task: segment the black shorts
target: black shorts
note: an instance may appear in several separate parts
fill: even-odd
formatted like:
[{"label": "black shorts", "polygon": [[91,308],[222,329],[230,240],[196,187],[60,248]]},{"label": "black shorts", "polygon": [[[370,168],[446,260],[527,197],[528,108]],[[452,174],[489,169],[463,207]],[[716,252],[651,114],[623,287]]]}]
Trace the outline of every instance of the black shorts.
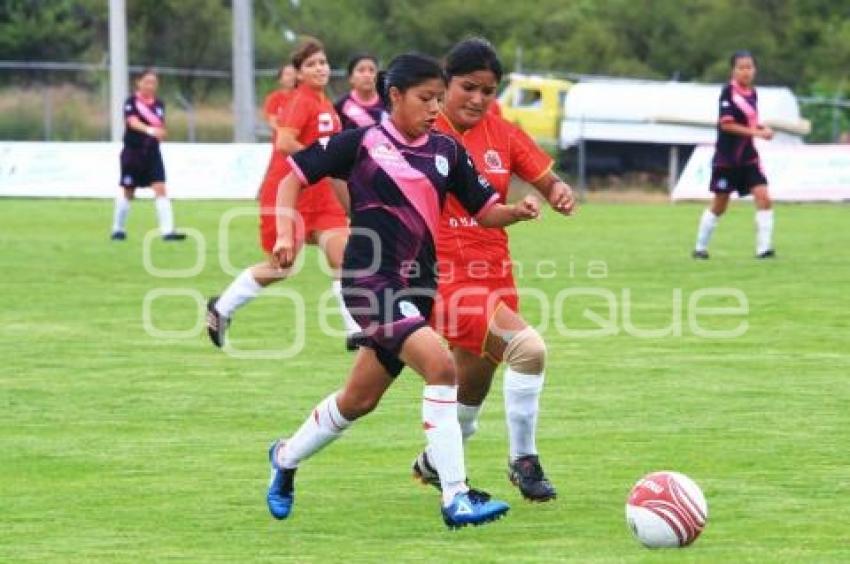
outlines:
[{"label": "black shorts", "polygon": [[710,185],[710,191],[717,193],[726,193],[736,192],[742,197],[749,195],[752,188],[756,186],[767,184],[767,180],[762,171],[759,163],[753,163],[737,167],[713,167]]},{"label": "black shorts", "polygon": [[350,280],[343,280],[343,298],[346,306],[354,319],[363,330],[363,336],[358,340],[358,344],[375,350],[378,360],[392,377],[396,377],[406,365],[397,357],[405,340],[418,329],[428,326],[428,319],[433,308],[435,289],[409,288],[386,280],[378,282],[377,277],[369,277],[368,282],[362,285]]},{"label": "black shorts", "polygon": [[140,149],[124,147],[120,155],[121,173],[119,185],[125,188],[131,188],[148,187],[157,182],[165,182],[165,172],[162,158],[159,148],[149,149]]}]

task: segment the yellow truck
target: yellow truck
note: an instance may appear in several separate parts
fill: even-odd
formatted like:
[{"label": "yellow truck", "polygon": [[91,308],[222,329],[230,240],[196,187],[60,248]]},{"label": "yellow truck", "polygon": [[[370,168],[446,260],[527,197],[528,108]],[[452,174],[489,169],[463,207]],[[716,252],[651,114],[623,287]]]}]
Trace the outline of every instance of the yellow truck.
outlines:
[{"label": "yellow truck", "polygon": [[569,81],[551,77],[510,73],[507,84],[498,99],[502,115],[507,120],[518,125],[527,133],[541,144],[553,147],[557,145],[567,92],[573,83]]}]

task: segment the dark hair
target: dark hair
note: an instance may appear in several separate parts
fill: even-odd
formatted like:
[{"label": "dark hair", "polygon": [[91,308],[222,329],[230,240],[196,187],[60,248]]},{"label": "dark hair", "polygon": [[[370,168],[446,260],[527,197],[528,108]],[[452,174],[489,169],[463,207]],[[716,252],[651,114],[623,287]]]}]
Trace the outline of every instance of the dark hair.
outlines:
[{"label": "dark hair", "polygon": [[301,40],[298,46],[293,52],[291,56],[291,62],[296,70],[300,70],[302,65],[308,58],[317,53],[324,52],[324,45],[316,38],[309,36],[305,36]]},{"label": "dark hair", "polygon": [[757,66],[757,62],[755,56],[748,50],[738,50],[733,53],[730,58],[730,68],[734,68],[736,64],[738,59],[745,58],[751,58],[755,66]]},{"label": "dark hair", "polygon": [[353,74],[354,70],[359,63],[364,60],[368,60],[373,62],[377,69],[378,63],[377,58],[371,54],[365,53],[359,53],[350,58],[347,67],[347,75],[349,78]]},{"label": "dark hair", "polygon": [[431,57],[417,53],[412,52],[397,56],[390,62],[386,70],[378,73],[377,82],[377,90],[385,106],[390,109],[389,88],[394,87],[402,93],[429,80],[438,79],[445,83],[446,79],[445,73],[437,60]]},{"label": "dark hair", "polygon": [[135,76],[135,80],[138,81],[142,79],[147,75],[151,75],[155,78],[157,78],[157,73],[154,67],[145,67]]},{"label": "dark hair", "polygon": [[464,40],[454,45],[446,57],[445,62],[446,73],[449,78],[483,70],[493,72],[498,83],[501,79],[503,74],[503,67],[493,46],[486,39],[479,37],[473,37]]}]

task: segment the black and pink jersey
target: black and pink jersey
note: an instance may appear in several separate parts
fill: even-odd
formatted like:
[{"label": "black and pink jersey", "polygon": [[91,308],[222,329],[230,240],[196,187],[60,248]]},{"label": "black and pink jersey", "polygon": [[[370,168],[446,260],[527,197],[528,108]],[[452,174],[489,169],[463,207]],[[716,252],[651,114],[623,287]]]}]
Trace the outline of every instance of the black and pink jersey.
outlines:
[{"label": "black and pink jersey", "polygon": [[759,158],[751,136],[743,136],[724,132],[719,125],[723,123],[733,122],[748,127],[757,127],[759,122],[756,90],[743,88],[733,81],[728,84],[723,88],[719,100],[718,134],[713,162],[714,167],[737,167],[758,162]]},{"label": "black and pink jersey", "polygon": [[159,147],[159,141],[154,137],[130,128],[127,120],[134,116],[146,125],[154,127],[163,127],[165,123],[165,105],[158,97],[150,101],[145,101],[137,94],[128,98],[124,104],[125,131],[123,138],[124,146],[131,149],[154,149]]},{"label": "black and pink jersey", "polygon": [[382,122],[386,114],[385,107],[377,93],[371,100],[363,100],[359,99],[353,90],[335,102],[335,108],[341,120],[343,129],[352,129],[374,125]]},{"label": "black and pink jersey", "polygon": [[302,182],[309,185],[326,176],[347,181],[351,203],[351,235],[343,257],[343,284],[378,290],[390,281],[397,287],[436,289],[436,242],[442,209],[448,193],[453,194],[472,216],[478,217],[498,201],[499,196],[476,170],[463,147],[451,137],[432,131],[411,142],[407,142],[388,119],[383,124],[343,132],[330,138],[326,144],[316,143],[290,157],[292,168]]}]

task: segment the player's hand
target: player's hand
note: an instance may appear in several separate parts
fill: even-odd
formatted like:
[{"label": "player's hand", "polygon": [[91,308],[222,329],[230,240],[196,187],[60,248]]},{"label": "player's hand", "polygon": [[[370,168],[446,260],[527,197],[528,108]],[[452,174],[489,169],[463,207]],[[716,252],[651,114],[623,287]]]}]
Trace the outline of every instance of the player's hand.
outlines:
[{"label": "player's hand", "polygon": [[538,218],[540,215],[540,205],[537,199],[532,195],[527,195],[524,199],[514,205],[514,215],[517,221],[524,221]]},{"label": "player's hand", "polygon": [[151,127],[150,129],[151,133],[149,133],[159,141],[163,141],[166,135],[166,131],[162,128],[156,127]]},{"label": "player's hand", "polygon": [[763,125],[759,125],[757,129],[758,133],[758,136],[766,140],[771,140],[774,136],[774,131],[769,126]]},{"label": "player's hand", "polygon": [[288,268],[292,266],[295,258],[295,248],[293,236],[283,235],[279,235],[273,248],[272,255],[274,258],[277,265],[282,268]]},{"label": "player's hand", "polygon": [[574,210],[576,202],[570,186],[564,182],[559,180],[552,185],[548,195],[548,200],[551,207],[556,211],[564,215],[571,215]]}]

